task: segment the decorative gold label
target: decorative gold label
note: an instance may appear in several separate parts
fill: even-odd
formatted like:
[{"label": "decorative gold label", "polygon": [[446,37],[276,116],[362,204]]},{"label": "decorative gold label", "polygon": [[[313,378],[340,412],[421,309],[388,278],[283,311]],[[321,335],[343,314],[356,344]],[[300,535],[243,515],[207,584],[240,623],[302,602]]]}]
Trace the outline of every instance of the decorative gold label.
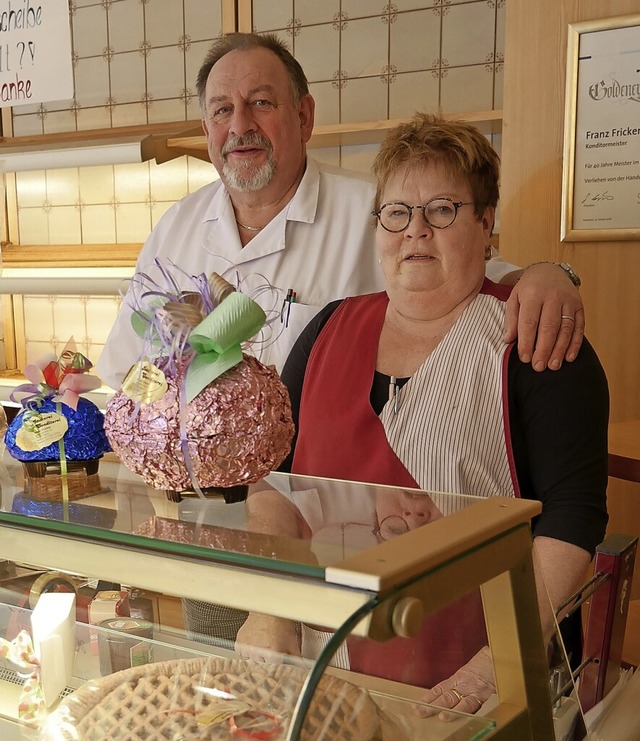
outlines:
[{"label": "decorative gold label", "polygon": [[68,429],[68,423],[65,417],[54,412],[48,412],[41,414],[33,414],[25,418],[22,426],[16,434],[16,443],[20,449],[29,452],[40,450],[47,447],[63,438]]},{"label": "decorative gold label", "polygon": [[133,401],[149,404],[162,398],[167,391],[168,385],[163,371],[148,361],[146,360],[134,364],[128,373],[122,384],[122,392]]}]

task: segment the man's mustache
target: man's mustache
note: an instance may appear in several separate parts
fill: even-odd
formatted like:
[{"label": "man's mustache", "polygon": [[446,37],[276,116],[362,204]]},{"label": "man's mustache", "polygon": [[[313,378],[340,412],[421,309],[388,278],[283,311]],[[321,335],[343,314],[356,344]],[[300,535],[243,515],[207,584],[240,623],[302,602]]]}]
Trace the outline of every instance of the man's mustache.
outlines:
[{"label": "man's mustache", "polygon": [[256,147],[264,149],[268,152],[272,152],[272,143],[265,137],[258,133],[241,136],[236,136],[232,137],[226,141],[222,149],[222,156],[225,157],[230,152],[239,147],[243,146]]}]

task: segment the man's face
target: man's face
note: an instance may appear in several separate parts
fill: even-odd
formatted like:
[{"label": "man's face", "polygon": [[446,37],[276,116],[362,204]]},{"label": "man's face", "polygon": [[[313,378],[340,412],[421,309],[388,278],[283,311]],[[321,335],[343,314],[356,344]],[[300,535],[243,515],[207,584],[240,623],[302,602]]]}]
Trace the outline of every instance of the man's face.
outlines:
[{"label": "man's face", "polygon": [[203,127],[207,136],[209,157],[229,189],[247,192],[254,192],[272,187],[277,198],[277,191],[289,189],[304,168],[305,148],[313,127],[313,99],[307,95],[297,106],[293,105],[289,78],[283,63],[269,49],[258,48],[247,50],[234,50],[220,59],[211,70],[206,84]]}]

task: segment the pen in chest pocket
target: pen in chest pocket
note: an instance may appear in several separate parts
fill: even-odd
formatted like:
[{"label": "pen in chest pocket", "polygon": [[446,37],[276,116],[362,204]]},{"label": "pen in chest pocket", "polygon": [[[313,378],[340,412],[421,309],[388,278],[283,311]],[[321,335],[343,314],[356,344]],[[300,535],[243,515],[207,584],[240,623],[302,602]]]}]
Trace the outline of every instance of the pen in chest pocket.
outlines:
[{"label": "pen in chest pocket", "polygon": [[288,290],[281,309],[280,317],[281,323],[285,323],[285,327],[288,327],[291,304],[296,303],[296,293],[293,289],[289,288]]},{"label": "pen in chest pocket", "polygon": [[398,386],[396,377],[392,375],[389,382],[389,401],[393,403],[393,410],[394,414],[397,414],[398,408]]}]

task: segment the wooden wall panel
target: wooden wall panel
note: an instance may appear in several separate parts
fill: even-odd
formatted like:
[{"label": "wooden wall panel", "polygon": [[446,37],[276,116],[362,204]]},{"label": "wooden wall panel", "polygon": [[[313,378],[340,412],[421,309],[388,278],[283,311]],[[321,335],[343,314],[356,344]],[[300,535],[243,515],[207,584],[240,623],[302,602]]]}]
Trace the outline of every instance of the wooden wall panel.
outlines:
[{"label": "wooden wall panel", "polygon": [[[501,253],[520,266],[539,260],[564,260],[574,265],[582,277],[588,336],[600,356],[608,377],[611,395],[611,420],[640,419],[640,241],[560,243],[560,227],[566,52],[568,23],[640,13],[638,0],[512,0],[507,0],[506,15],[504,112],[502,154]],[[610,532],[640,534],[640,485],[609,479]],[[634,596],[640,596],[640,566],[638,562],[634,582]]]},{"label": "wooden wall panel", "polygon": [[521,266],[537,260],[565,260],[576,267],[583,280],[583,294],[586,307],[588,337],[597,350],[608,374],[612,401],[612,420],[640,418],[640,290],[640,242],[560,242],[560,225],[567,27],[573,22],[640,12],[638,0],[539,0],[535,3],[525,0],[508,0],[506,14],[504,113],[502,151],[503,165],[501,223],[501,253]]}]

